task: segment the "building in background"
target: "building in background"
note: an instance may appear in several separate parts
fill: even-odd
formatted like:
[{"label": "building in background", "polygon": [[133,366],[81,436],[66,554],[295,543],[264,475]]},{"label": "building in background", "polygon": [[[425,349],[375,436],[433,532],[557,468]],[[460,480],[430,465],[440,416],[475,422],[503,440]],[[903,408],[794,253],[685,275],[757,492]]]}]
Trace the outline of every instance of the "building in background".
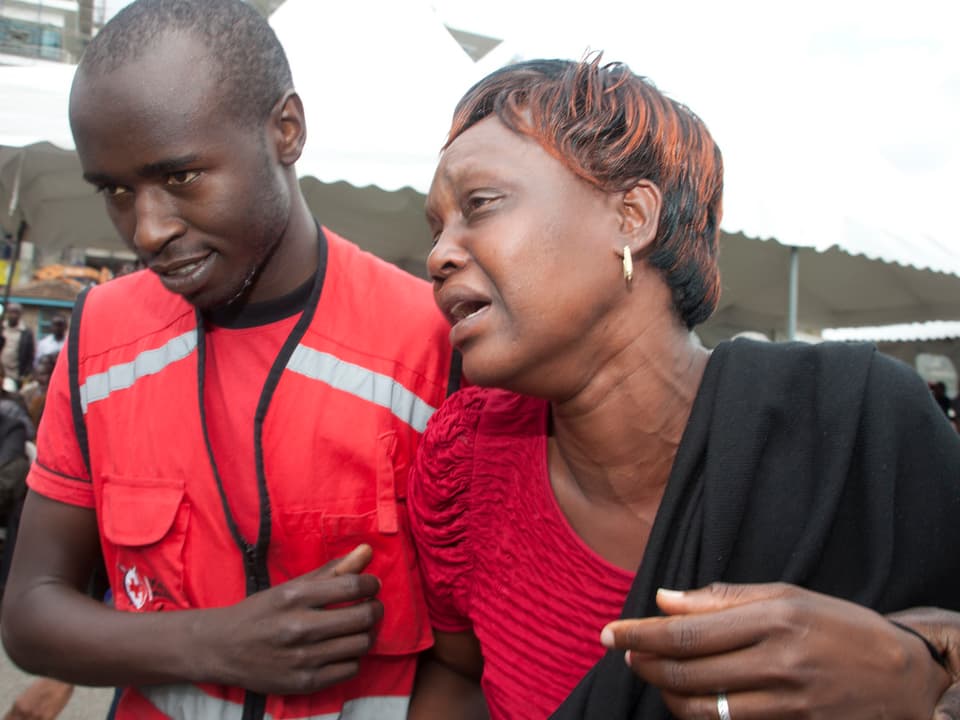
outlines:
[{"label": "building in background", "polygon": [[[0,0],[0,65],[19,65],[45,62],[76,63],[88,41],[118,10],[126,4],[125,0]],[[267,17],[281,4],[284,0],[247,0]]]},{"label": "building in background", "polygon": [[100,5],[101,13],[106,0],[0,0],[0,64],[17,65],[46,62],[76,63],[86,44],[94,32],[93,20],[96,8]]}]

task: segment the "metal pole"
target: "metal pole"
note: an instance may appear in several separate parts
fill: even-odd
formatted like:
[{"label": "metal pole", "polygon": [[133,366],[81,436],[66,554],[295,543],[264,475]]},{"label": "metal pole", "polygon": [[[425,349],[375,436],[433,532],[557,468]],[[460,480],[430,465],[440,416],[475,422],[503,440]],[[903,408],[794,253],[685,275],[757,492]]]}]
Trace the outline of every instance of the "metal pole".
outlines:
[{"label": "metal pole", "polygon": [[787,338],[791,341],[795,340],[797,329],[798,297],[799,267],[799,248],[791,246],[790,252],[789,284],[788,297]]},{"label": "metal pole", "polygon": [[0,310],[0,322],[5,316],[7,309],[21,249],[22,240],[27,228],[27,223],[22,220],[18,229],[12,254],[9,266],[9,270],[3,296],[2,310]]},{"label": "metal pole", "polygon": [[[21,220],[16,236],[14,247],[9,265],[9,270],[4,290],[2,304],[0,308],[0,323],[4,319],[9,301],[16,265],[20,250],[22,238],[26,230],[26,222]],[[8,214],[11,218],[19,206],[19,199],[24,157],[24,151],[18,153],[17,164],[8,207]]]}]

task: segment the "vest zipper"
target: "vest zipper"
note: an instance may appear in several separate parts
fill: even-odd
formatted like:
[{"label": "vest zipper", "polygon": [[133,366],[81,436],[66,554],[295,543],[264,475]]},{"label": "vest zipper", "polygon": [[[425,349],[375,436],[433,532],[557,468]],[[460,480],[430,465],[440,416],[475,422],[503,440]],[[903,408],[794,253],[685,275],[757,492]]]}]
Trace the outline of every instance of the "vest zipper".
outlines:
[{"label": "vest zipper", "polygon": [[[260,556],[256,547],[243,540],[242,550],[246,579],[246,591],[248,597],[270,587],[269,578],[266,567],[266,558]],[[245,690],[242,720],[263,720],[266,708],[266,694]]]},{"label": "vest zipper", "polygon": [[[198,398],[204,437],[210,463],[222,504],[226,522],[237,546],[241,551],[245,573],[247,597],[271,587],[267,562],[270,533],[270,502],[266,484],[262,451],[262,424],[274,390],[291,355],[312,321],[319,299],[326,271],[327,253],[327,241],[322,229],[315,219],[319,248],[318,266],[310,296],[300,317],[274,361],[261,394],[254,420],[254,449],[260,499],[260,523],[256,545],[252,545],[243,537],[231,512],[219,473],[207,430],[204,400],[205,352],[205,334],[203,317],[198,309],[196,313],[198,337]],[[263,720],[266,713],[266,694],[245,690],[242,720]]]}]

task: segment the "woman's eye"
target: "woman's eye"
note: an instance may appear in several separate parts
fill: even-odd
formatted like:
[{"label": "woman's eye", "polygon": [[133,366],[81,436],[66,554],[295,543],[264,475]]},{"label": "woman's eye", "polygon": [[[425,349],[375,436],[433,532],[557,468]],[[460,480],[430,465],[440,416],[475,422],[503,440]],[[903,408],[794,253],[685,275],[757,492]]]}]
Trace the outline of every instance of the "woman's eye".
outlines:
[{"label": "woman's eye", "polygon": [[494,196],[474,195],[467,199],[465,214],[478,210],[497,199]]},{"label": "woman's eye", "polygon": [[185,185],[191,183],[199,177],[200,173],[199,171],[189,170],[169,173],[167,180],[168,184],[173,185]]}]

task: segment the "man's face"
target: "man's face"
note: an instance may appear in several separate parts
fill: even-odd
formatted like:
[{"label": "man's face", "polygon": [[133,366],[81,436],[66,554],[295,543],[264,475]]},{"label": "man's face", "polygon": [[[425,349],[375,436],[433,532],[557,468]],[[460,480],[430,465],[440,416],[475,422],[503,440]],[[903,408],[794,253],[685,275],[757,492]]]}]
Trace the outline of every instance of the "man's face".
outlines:
[{"label": "man's face", "polygon": [[256,279],[283,233],[290,210],[290,197],[282,167],[269,144],[265,123],[263,127],[241,127],[224,115],[218,68],[199,39],[183,34],[168,34],[157,39],[138,60],[105,74],[78,73],[71,96],[70,119],[84,175],[104,195],[108,214],[122,237],[168,289],[202,309],[220,307],[242,296],[259,300],[256,294]]},{"label": "man's face", "polygon": [[64,337],[66,330],[66,322],[65,318],[57,317],[51,321],[51,331],[55,338],[60,339]]},{"label": "man's face", "polygon": [[15,327],[18,323],[21,317],[22,309],[19,305],[12,304],[7,307],[6,313],[8,325],[11,327]]}]

